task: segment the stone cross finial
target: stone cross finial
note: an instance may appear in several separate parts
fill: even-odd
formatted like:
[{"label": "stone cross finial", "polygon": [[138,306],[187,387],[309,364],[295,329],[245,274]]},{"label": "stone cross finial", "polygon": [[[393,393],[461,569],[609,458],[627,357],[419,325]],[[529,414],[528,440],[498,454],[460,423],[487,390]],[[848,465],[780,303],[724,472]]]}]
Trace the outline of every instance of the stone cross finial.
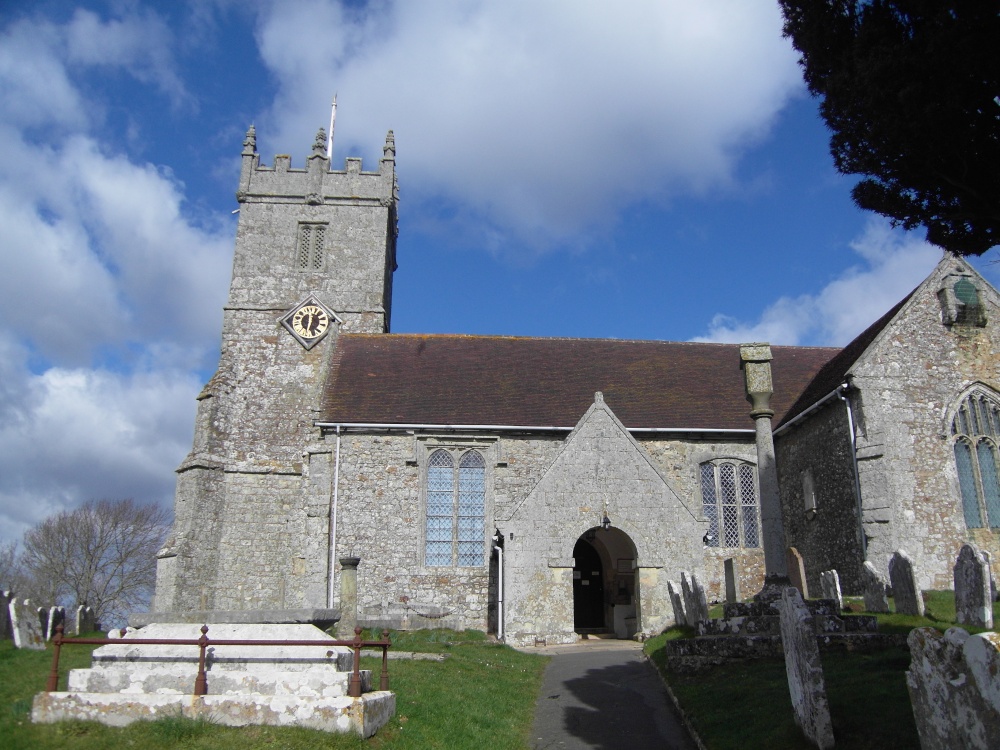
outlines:
[{"label": "stone cross finial", "polygon": [[769,401],[773,391],[773,384],[770,363],[772,356],[769,345],[765,343],[753,343],[740,345],[741,365],[745,375],[745,385],[747,397],[752,406],[751,417],[764,416],[772,417],[774,413],[771,409]]},{"label": "stone cross finial", "polygon": [[383,158],[394,159],[396,154],[394,138],[394,134],[392,130],[387,131],[386,141],[383,150],[384,155]]},{"label": "stone cross finial", "polygon": [[256,151],[256,133],[254,125],[252,123],[245,136],[242,155],[253,155]]},{"label": "stone cross finial", "polygon": [[321,127],[318,131],[312,148],[312,156],[316,156],[325,157],[327,149],[327,135],[325,129]]}]

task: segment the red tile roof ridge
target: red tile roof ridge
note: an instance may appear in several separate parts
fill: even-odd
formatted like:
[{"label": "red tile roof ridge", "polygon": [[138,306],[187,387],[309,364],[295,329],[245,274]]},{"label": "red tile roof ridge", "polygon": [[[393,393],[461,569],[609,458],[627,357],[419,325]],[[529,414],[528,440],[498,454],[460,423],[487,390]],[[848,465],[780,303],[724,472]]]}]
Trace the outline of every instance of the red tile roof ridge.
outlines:
[{"label": "red tile roof ridge", "polygon": [[[343,332],[341,337],[380,339],[392,338],[429,339],[477,339],[550,342],[555,341],[570,341],[612,343],[678,345],[704,347],[738,347],[744,344],[736,343],[688,341],[680,341],[660,339],[642,339],[603,337],[543,336],[530,336],[498,334],[432,333],[407,332],[403,333],[377,333]],[[844,347],[831,346],[768,344],[772,349],[821,350],[838,351]]]}]

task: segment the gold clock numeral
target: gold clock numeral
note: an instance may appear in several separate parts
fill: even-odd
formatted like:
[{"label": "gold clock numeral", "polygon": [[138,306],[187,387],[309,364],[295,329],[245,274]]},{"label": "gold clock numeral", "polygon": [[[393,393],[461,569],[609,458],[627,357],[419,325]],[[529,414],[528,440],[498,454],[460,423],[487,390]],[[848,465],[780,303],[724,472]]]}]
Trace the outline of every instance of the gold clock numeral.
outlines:
[{"label": "gold clock numeral", "polygon": [[323,309],[315,305],[305,305],[296,312],[292,319],[292,327],[299,336],[306,339],[316,338],[324,333],[329,325],[329,317]]}]

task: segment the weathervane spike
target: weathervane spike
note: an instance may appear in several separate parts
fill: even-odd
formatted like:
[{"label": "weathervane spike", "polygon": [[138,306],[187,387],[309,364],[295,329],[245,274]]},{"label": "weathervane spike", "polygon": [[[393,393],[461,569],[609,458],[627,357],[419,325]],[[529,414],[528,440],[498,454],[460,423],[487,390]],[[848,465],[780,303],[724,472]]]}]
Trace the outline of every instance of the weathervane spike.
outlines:
[{"label": "weathervane spike", "polygon": [[327,159],[332,160],[334,129],[337,104],[337,95],[335,94],[332,101],[331,110],[330,126],[328,131],[327,152]]}]

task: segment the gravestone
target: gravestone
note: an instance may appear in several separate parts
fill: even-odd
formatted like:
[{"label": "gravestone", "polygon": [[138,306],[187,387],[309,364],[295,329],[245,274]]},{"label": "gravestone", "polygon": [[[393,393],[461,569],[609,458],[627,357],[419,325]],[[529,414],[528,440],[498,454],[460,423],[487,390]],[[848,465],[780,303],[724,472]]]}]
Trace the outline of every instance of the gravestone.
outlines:
[{"label": "gravestone", "polygon": [[925,612],[924,603],[916,579],[912,560],[904,550],[897,550],[891,557],[889,561],[889,568],[890,584],[892,588],[896,612],[923,617]]},{"label": "gravestone", "polygon": [[4,590],[0,592],[0,641],[12,639],[13,631],[11,626],[10,605],[14,598],[14,594],[8,590]]},{"label": "gravestone", "polygon": [[668,581],[668,592],[671,603],[673,609],[675,624],[679,626],[688,626],[688,622],[683,600],[675,585],[672,581]]},{"label": "gravestone", "polygon": [[962,545],[954,569],[954,584],[956,615],[956,620],[959,624],[989,629],[993,628],[992,599],[989,582],[988,563],[975,545],[967,543]]},{"label": "gravestone", "polygon": [[694,626],[700,622],[705,622],[709,619],[706,593],[703,587],[694,574],[688,575],[686,571],[681,572],[681,584],[686,618],[689,625]]},{"label": "gravestone", "polygon": [[92,632],[96,630],[96,624],[94,610],[90,607],[86,605],[81,605],[76,608],[76,614],[73,622],[71,626],[75,635],[79,635]]},{"label": "gravestone", "polygon": [[15,647],[20,648],[39,650],[45,650],[45,644],[43,632],[40,628],[37,610],[27,598],[19,603],[15,597],[10,603],[10,609]]},{"label": "gravestone", "polygon": [[843,600],[839,578],[839,573],[835,570],[820,572],[820,581],[823,598],[835,601],[838,612],[843,610]]},{"label": "gravestone", "polygon": [[980,550],[980,554],[984,557],[987,563],[987,568],[989,576],[991,596],[992,601],[998,601],[998,595],[996,578],[993,571],[991,553],[985,550]]},{"label": "gravestone", "polygon": [[41,636],[43,640],[48,640],[49,620],[49,608],[39,607],[36,610],[36,616],[39,624]]},{"label": "gravestone", "polygon": [[740,589],[738,573],[736,569],[735,560],[732,558],[727,558],[724,563],[726,602],[731,604],[742,601],[742,595]]},{"label": "gravestone", "polygon": [[789,580],[794,587],[798,589],[804,599],[809,598],[805,567],[803,557],[795,547],[788,547],[786,551],[786,562]]},{"label": "gravestone", "polygon": [[60,625],[65,626],[65,608],[60,606],[52,606],[49,611],[46,631],[45,635],[47,641],[52,639],[56,632],[56,628]]},{"label": "gravestone", "polygon": [[822,750],[834,747],[834,737],[813,618],[806,606],[799,591],[793,587],[786,587],[782,593],[780,617],[781,637],[789,689],[796,723],[811,742]]},{"label": "gravestone", "polygon": [[970,636],[965,630],[955,627],[942,634],[933,628],[914,628],[907,638],[912,661],[905,675],[922,750],[996,750],[1000,736],[1000,683],[996,677],[1000,672],[1000,633],[988,632]]},{"label": "gravestone", "polygon": [[885,582],[879,574],[875,567],[870,561],[865,561],[862,570],[862,581],[865,610],[869,612],[886,613],[890,612]]}]

